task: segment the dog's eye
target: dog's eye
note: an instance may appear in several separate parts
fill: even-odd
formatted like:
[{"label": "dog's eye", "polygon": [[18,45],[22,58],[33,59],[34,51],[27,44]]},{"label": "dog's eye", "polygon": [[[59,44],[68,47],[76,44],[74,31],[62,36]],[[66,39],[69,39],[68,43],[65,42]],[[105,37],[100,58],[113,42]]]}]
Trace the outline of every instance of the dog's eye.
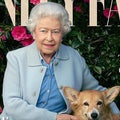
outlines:
[{"label": "dog's eye", "polygon": [[88,102],[84,102],[85,107],[86,106],[89,106]]},{"label": "dog's eye", "polygon": [[102,101],[98,101],[97,104],[98,105],[102,105]]}]

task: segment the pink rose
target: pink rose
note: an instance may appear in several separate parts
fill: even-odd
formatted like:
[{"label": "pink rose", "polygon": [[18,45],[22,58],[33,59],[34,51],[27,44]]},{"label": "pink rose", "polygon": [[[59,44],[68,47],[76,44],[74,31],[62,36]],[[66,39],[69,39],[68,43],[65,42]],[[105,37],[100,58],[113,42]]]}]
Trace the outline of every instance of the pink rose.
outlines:
[{"label": "pink rose", "polygon": [[23,38],[25,39],[20,41],[20,42],[23,46],[27,46],[31,44],[31,42],[32,44],[34,40],[33,39],[32,35],[30,34],[26,34],[25,38]]},{"label": "pink rose", "polygon": [[82,10],[80,6],[75,6],[74,9],[76,12],[82,13]]},{"label": "pink rose", "polygon": [[11,35],[12,33],[13,38],[17,41],[19,41],[23,40],[26,35],[26,28],[22,26],[15,26],[12,30]]},{"label": "pink rose", "polygon": [[12,31],[11,33],[12,33],[13,38],[17,41],[18,41],[24,46],[30,45],[34,40],[33,39],[31,34],[27,34],[26,28],[22,26],[15,26]]},{"label": "pink rose", "polygon": [[[5,41],[6,40],[6,36],[4,35],[3,35],[1,36],[0,36],[2,40]],[[4,32],[2,28],[0,28],[0,35],[3,33],[1,32]]]},{"label": "pink rose", "polygon": [[40,2],[40,0],[30,0],[30,4],[31,3],[35,5],[39,4]]},{"label": "pink rose", "polygon": [[89,3],[89,0],[84,0],[84,2]]},{"label": "pink rose", "polygon": [[113,8],[114,9],[116,13],[118,13],[118,9],[116,4]]},{"label": "pink rose", "polygon": [[[109,8],[106,8],[103,12],[103,13],[106,18],[111,17],[109,18],[113,17],[114,13],[112,11],[111,13]],[[110,12],[110,16],[109,13]]]},{"label": "pink rose", "polygon": [[2,107],[0,105],[0,115],[2,112]]}]

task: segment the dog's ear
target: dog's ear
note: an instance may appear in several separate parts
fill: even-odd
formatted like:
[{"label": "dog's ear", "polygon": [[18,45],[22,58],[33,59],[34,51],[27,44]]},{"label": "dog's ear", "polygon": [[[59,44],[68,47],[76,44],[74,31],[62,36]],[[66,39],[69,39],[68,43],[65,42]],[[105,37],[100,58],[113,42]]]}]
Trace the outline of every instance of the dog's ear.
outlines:
[{"label": "dog's ear", "polygon": [[113,102],[113,100],[117,97],[120,92],[120,86],[116,86],[111,88],[110,88],[104,91],[103,92],[105,99],[106,104],[111,104],[109,103]]},{"label": "dog's ear", "polygon": [[72,105],[75,104],[73,105],[77,104],[77,101],[79,93],[78,91],[70,87],[64,87],[63,90],[64,94],[69,101]]}]

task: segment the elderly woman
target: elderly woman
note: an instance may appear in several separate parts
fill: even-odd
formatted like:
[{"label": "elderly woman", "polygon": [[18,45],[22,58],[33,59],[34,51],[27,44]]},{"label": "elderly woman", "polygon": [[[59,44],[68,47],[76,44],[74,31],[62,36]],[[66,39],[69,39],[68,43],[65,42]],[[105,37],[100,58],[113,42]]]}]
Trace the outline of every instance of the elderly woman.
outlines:
[{"label": "elderly woman", "polygon": [[[29,46],[12,51],[7,54],[8,64],[7,62],[7,67],[5,72],[3,88],[3,93],[4,109],[1,117],[7,117],[11,120],[79,120],[74,116],[70,115],[71,110],[67,100],[66,100],[62,90],[63,86],[69,86],[77,90],[93,89],[102,90],[106,89],[99,85],[97,80],[91,75],[89,70],[86,64],[84,59],[81,57],[77,51],[70,47],[62,44],[62,37],[70,31],[70,24],[68,14],[64,7],[56,3],[49,2],[45,3],[41,3],[37,5],[32,9],[28,23],[28,28],[33,36],[35,42]],[[118,114],[120,113],[116,105],[112,102],[111,106],[113,113]]]}]

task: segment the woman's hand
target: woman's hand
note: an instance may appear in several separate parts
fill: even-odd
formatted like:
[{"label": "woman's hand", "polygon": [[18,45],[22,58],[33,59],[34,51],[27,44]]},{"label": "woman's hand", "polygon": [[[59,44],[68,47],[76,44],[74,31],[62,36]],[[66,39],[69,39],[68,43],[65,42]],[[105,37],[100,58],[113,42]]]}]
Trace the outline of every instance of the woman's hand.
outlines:
[{"label": "woman's hand", "polygon": [[56,120],[80,120],[75,116],[67,114],[58,114],[56,118]]},{"label": "woman's hand", "polygon": [[113,114],[113,120],[120,120],[120,114]]}]

